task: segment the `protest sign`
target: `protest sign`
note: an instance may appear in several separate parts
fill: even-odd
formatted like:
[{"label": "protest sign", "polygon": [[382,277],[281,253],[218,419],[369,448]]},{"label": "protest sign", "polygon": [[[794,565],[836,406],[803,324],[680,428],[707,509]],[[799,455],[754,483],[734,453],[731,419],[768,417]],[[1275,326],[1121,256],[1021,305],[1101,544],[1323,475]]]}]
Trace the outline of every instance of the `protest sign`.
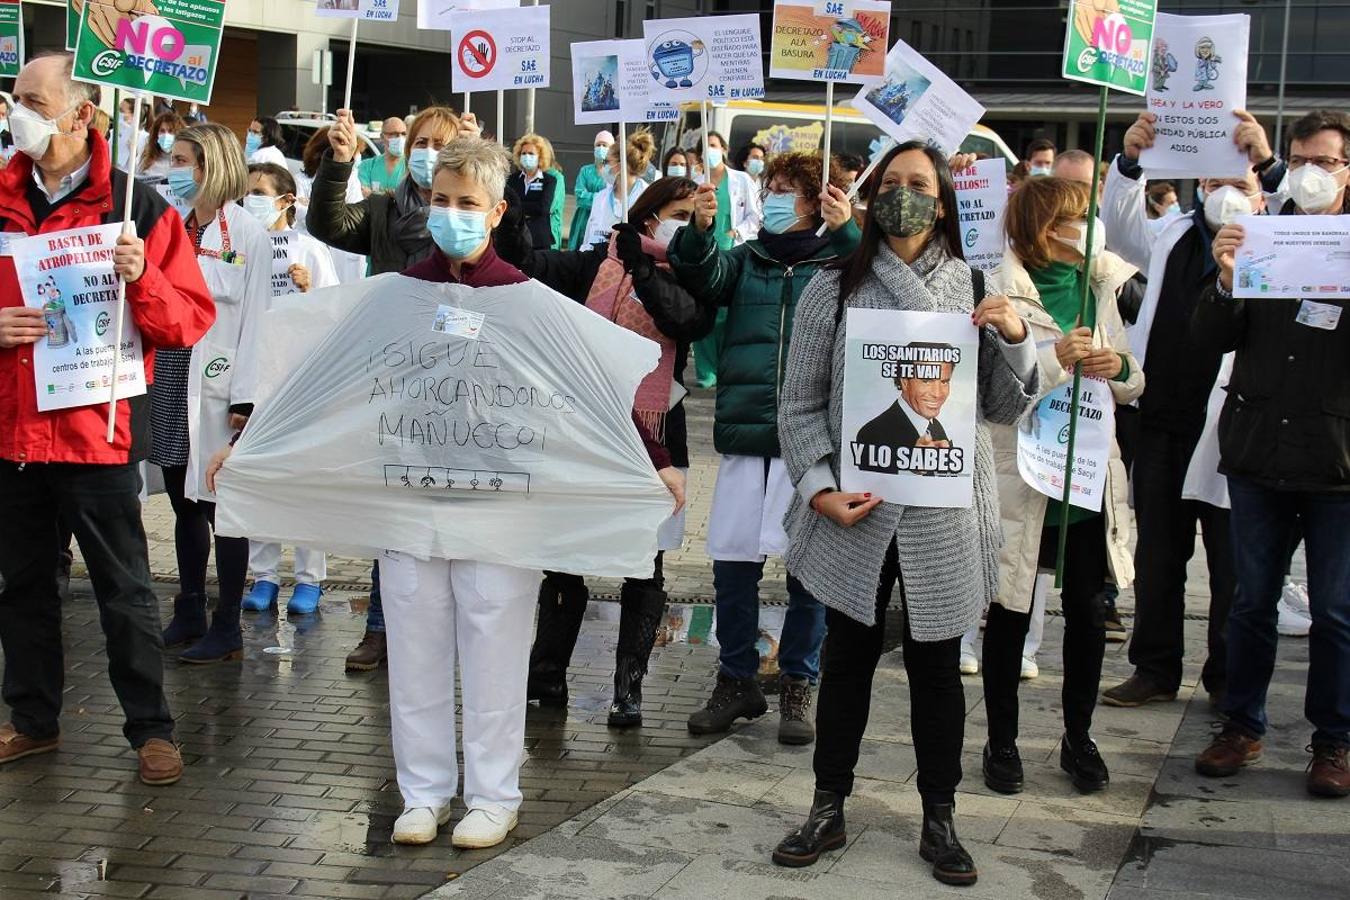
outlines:
[{"label": "protest sign", "polygon": [[[38,411],[48,411],[108,402],[114,380],[113,372],[117,341],[114,328],[121,281],[113,270],[113,250],[123,225],[116,223],[40,234],[11,240],[9,246],[26,307],[43,310],[48,334],[34,345],[33,368]],[[146,393],[140,334],[133,323],[124,324],[120,364],[116,377],[118,400]]]},{"label": "protest sign", "polygon": [[1158,13],[1155,25],[1146,102],[1148,111],[1157,115],[1155,145],[1142,151],[1138,160],[1149,178],[1246,177],[1252,164],[1232,139],[1239,121],[1232,112],[1246,107],[1247,63],[1250,22],[1249,15],[1183,16]]},{"label": "protest sign", "polygon": [[1062,77],[1116,89],[1144,96],[1147,82],[1150,44],[1156,8],[1156,0],[1070,0],[1062,66]]},{"label": "protest sign", "polygon": [[111,0],[89,0],[84,5],[76,46],[73,78],[201,104],[209,103],[218,62],[225,7],[223,0],[157,0],[154,6],[142,2],[126,13]]},{"label": "protest sign", "polygon": [[975,421],[978,354],[978,333],[969,316],[960,314],[851,308],[847,312],[842,430],[841,489],[852,492],[868,492],[894,503],[935,507],[969,507],[972,501],[975,460]]},{"label": "protest sign", "polygon": [[74,51],[76,45],[82,9],[83,0],[66,0],[65,31],[65,50]]},{"label": "protest sign", "polygon": [[1350,217],[1338,215],[1280,216],[1256,216],[1241,216],[1237,221],[1244,229],[1243,242],[1236,255],[1233,294],[1239,298],[1305,299],[1350,298]]},{"label": "protest sign", "polygon": [[517,8],[520,0],[418,0],[417,28],[429,30],[452,30],[454,26],[452,22],[453,17],[465,11]]},{"label": "protest sign", "polygon": [[1005,162],[1001,159],[978,160],[974,165],[957,173],[954,179],[962,241],[965,260],[971,267],[989,271],[1001,263],[1006,245],[1003,229],[1003,218],[1008,196]]},{"label": "protest sign", "polygon": [[672,499],[657,477],[632,420],[632,404],[638,383],[659,362],[657,345],[535,282],[481,290],[388,275],[273,301],[260,332],[257,406],[217,484],[219,533],[314,546],[365,556],[387,548],[426,558],[452,558],[596,575],[650,577],[660,524],[671,515]]},{"label": "protest sign", "polygon": [[396,21],[398,17],[399,0],[317,0],[315,12],[316,16],[323,18],[339,18],[356,19],[364,21]]},{"label": "protest sign", "polygon": [[1017,460],[1019,474],[1028,485],[1052,499],[1063,500],[1069,451],[1069,432],[1074,385],[1078,385],[1076,438],[1072,448],[1074,462],[1069,503],[1084,510],[1101,511],[1105,489],[1109,456],[1114,430],[1114,400],[1106,380],[1091,376],[1083,376],[1080,382],[1067,382],[1044,397],[1017,428]]},{"label": "protest sign", "polygon": [[891,3],[887,0],[834,0],[830,2],[797,1],[775,3],[770,42],[770,77],[822,81],[861,83],[878,80],[882,77],[888,42]]},{"label": "protest sign", "polygon": [[645,43],[640,39],[572,43],[572,65],[574,116],[577,124],[596,124],[636,122],[671,121],[678,117],[678,106],[667,103],[650,103],[649,89],[652,85],[646,62]]},{"label": "protest sign", "polygon": [[550,6],[539,6],[514,9],[461,11],[454,16],[451,43],[453,48],[452,89],[456,91],[482,91],[548,87],[550,75]]},{"label": "protest sign", "polygon": [[299,238],[296,232],[269,232],[273,251],[273,262],[271,280],[271,293],[273,297],[299,292],[290,274],[290,266],[297,261],[295,257]]},{"label": "protest sign", "polygon": [[685,100],[725,100],[762,98],[764,94],[759,20],[756,14],[648,20],[643,23],[647,68],[655,85],[650,94],[672,104]]},{"label": "protest sign", "polygon": [[23,20],[20,0],[0,0],[0,77],[16,78],[23,63]]},{"label": "protest sign", "polygon": [[878,84],[863,87],[852,102],[855,107],[897,142],[920,139],[932,142],[948,155],[956,152],[972,127],[984,113],[984,108],[954,82],[903,41],[897,41],[886,57],[883,81]]}]

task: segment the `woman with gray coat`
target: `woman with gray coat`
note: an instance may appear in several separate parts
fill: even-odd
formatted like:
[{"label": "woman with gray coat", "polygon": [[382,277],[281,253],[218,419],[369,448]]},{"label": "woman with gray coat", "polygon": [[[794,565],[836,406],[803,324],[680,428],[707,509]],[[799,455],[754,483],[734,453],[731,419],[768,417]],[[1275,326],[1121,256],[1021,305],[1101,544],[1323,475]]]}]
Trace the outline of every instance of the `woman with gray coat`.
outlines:
[{"label": "woman with gray coat", "polygon": [[[816,789],[809,819],[778,846],[772,857],[779,865],[810,866],[822,852],[845,844],[843,802],[850,792],[869,709],[873,675],[881,653],[886,608],[897,583],[905,612],[904,661],[910,685],[912,725],[924,817],[919,852],[941,883],[974,884],[978,870],[956,836],[953,819],[955,789],[960,780],[965,702],[958,668],[960,637],[997,593],[1000,537],[998,497],[988,422],[1014,424],[1029,406],[1039,385],[1036,353],[1025,325],[1006,296],[985,296],[983,282],[963,260],[954,187],[946,158],[921,142],[912,141],[893,148],[881,162],[869,196],[861,247],[835,270],[822,271],[805,290],[797,311],[778,418],[784,459],[797,491],[786,518],[789,570],[828,610],[814,761]],[[979,329],[976,442],[972,506],[962,508],[904,506],[838,490],[845,352],[844,310],[849,307],[967,314]]]}]

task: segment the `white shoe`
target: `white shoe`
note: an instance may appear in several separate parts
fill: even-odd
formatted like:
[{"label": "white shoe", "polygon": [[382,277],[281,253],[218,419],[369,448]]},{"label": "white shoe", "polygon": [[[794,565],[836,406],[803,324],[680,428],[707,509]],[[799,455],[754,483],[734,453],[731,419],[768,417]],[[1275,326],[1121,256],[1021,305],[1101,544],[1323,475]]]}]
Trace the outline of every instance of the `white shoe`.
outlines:
[{"label": "white shoe", "polygon": [[459,848],[488,848],[501,843],[512,829],[516,827],[518,820],[517,812],[497,809],[472,808],[455,827],[452,836],[452,846]]},{"label": "white shoe", "polygon": [[1020,675],[1021,679],[1025,680],[1036,679],[1039,675],[1039,669],[1037,663],[1034,658],[1023,656]]},{"label": "white shoe", "polygon": [[393,842],[400,844],[418,845],[430,843],[436,839],[439,826],[445,824],[451,816],[451,808],[448,804],[438,810],[426,807],[415,807],[405,809],[395,822],[392,837]]},{"label": "white shoe", "polygon": [[960,674],[964,676],[969,675],[975,675],[979,673],[979,659],[975,652],[974,645],[967,645],[963,643],[961,646],[959,668]]},{"label": "white shoe", "polygon": [[1290,581],[1284,585],[1280,600],[1277,605],[1278,616],[1277,633],[1284,636],[1303,637],[1308,635],[1311,627],[1310,606],[1306,586]]}]

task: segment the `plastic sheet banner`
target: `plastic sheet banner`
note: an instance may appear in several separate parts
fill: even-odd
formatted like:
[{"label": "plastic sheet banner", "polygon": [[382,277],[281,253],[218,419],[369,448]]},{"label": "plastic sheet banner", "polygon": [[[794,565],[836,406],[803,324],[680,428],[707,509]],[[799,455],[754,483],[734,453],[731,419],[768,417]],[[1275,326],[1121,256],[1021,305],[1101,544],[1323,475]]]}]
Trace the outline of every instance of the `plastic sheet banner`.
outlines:
[{"label": "plastic sheet banner", "polygon": [[658,346],[537,283],[475,289],[389,275],[302,295],[277,298],[264,321],[257,409],[217,482],[219,533],[316,547],[364,557],[389,548],[424,558],[464,559],[601,576],[650,577],[660,523],[670,516],[673,499],[656,476],[631,418],[636,385],[659,361]]}]

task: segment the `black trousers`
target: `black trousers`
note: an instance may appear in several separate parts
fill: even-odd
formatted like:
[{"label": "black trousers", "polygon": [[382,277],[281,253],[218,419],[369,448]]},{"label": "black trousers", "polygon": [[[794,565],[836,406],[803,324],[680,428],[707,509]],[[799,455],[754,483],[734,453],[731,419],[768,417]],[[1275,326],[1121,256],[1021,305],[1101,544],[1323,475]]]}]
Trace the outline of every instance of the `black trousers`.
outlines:
[{"label": "black trousers", "polygon": [[1186,568],[1194,552],[1197,521],[1201,527],[1210,581],[1208,655],[1202,673],[1202,683],[1210,693],[1223,689],[1226,681],[1226,659],[1225,626],[1236,589],[1236,582],[1228,510],[1181,497],[1185,474],[1198,440],[1146,427],[1140,432],[1133,477],[1137,534],[1135,558],[1136,619],[1128,657],[1137,670],[1166,689],[1175,691],[1181,684],[1184,649],[1184,625]]},{"label": "black trousers", "polygon": [[[207,570],[212,542],[215,503],[186,499],[185,492],[186,466],[165,466],[163,470],[166,491],[175,514],[175,543],[181,591],[185,594],[205,596]],[[217,537],[215,541],[220,607],[228,610],[231,604],[237,609],[241,601],[248,574],[249,543],[247,538]]]},{"label": "black trousers", "polygon": [[[903,598],[904,586],[893,542],[884,561],[878,588],[875,625],[868,627],[829,607],[818,696],[817,733],[813,762],[817,789],[848,796],[852,791],[861,742],[869,717],[873,678],[882,650],[886,609],[893,588],[899,581]],[[951,803],[962,776],[961,759],[966,701],[959,672],[960,636],[937,642],[919,642],[911,635],[907,620],[903,642],[903,659],[910,686],[911,726],[918,766],[917,788],[926,803]]]},{"label": "black trousers", "polygon": [[[1061,597],[1066,632],[1064,641],[1062,702],[1066,732],[1084,736],[1090,731],[1100,683],[1105,644],[1103,591],[1108,568],[1104,515],[1099,515],[1068,526],[1066,560]],[[1014,612],[994,602],[989,608],[983,646],[982,672],[990,742],[997,747],[1015,744],[1018,732],[1018,694],[1023,646],[1031,614]],[[1043,568],[1055,568],[1059,528],[1046,526],[1042,531],[1038,563]]]},{"label": "black trousers", "polygon": [[3,700],[10,706],[12,722],[19,732],[38,739],[58,734],[64,679],[61,610],[57,584],[60,521],[69,527],[79,542],[95,592],[106,642],[109,677],[127,718],[123,731],[134,748],[153,738],[172,739],[173,723],[163,690],[161,624],[157,601],[151,586],[147,544],[138,497],[141,481],[136,466],[47,464],[20,466],[0,461],[0,571],[5,581],[0,597],[0,643],[4,651]]}]

